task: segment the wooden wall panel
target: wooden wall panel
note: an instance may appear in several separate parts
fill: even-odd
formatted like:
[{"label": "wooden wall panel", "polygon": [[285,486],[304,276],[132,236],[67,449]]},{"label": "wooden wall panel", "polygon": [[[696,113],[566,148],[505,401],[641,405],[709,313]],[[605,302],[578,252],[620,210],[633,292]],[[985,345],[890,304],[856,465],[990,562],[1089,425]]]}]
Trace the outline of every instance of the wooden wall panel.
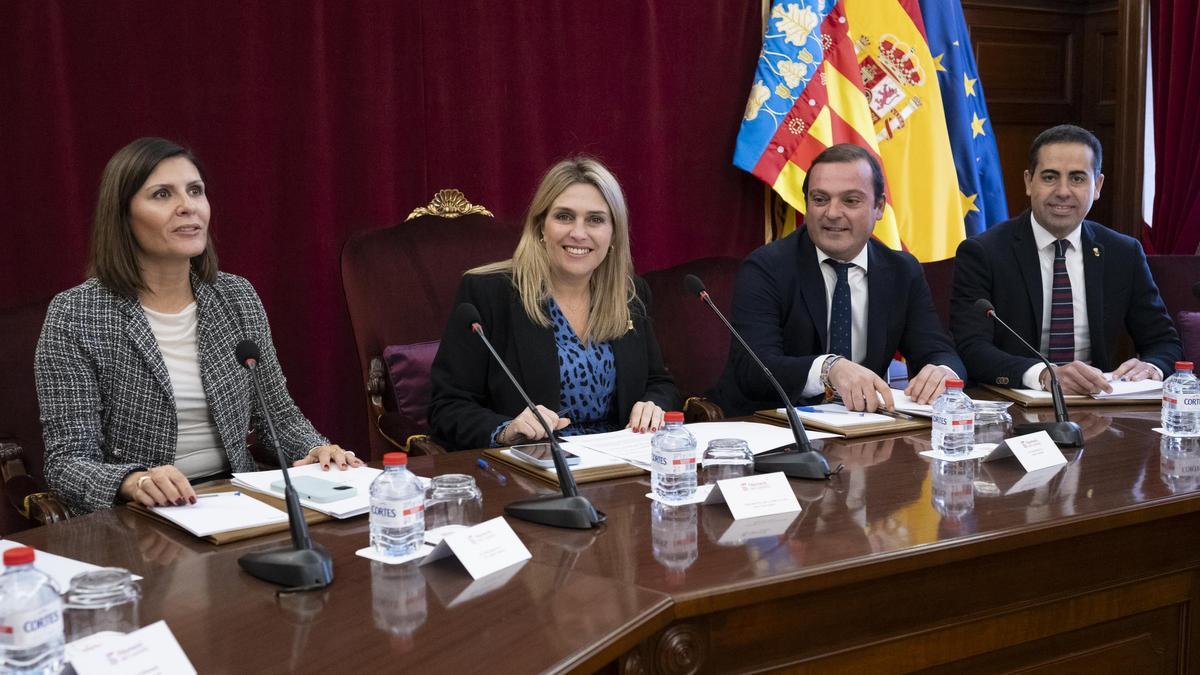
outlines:
[{"label": "wooden wall panel", "polygon": [[1029,145],[1040,130],[1062,123],[1078,124],[1095,132],[1104,147],[1105,186],[1089,217],[1125,233],[1136,234],[1139,229],[1141,166],[1140,162],[1142,67],[1145,59],[1136,57],[1144,47],[1143,22],[1146,0],[1077,0],[1046,2],[1039,0],[963,0],[963,5],[998,145],[1010,213],[1015,215],[1029,207],[1022,178]]}]

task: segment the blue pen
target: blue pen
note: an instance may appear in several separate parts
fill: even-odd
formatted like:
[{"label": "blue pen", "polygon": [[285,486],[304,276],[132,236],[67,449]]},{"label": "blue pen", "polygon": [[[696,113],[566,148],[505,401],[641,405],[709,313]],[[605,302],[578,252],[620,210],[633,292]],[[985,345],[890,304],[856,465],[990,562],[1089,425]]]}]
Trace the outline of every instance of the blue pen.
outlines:
[{"label": "blue pen", "polygon": [[217,492],[201,494],[196,495],[197,499],[227,495],[239,496],[241,494],[238,490],[233,492]]},{"label": "blue pen", "polygon": [[812,406],[796,406],[795,408],[797,412],[828,414],[838,414],[858,416],[864,416],[864,413],[859,412],[828,410],[822,409]]},{"label": "blue pen", "polygon": [[495,469],[492,465],[482,458],[478,458],[476,463],[478,467],[496,479],[500,484],[505,485],[507,484],[507,477],[502,473]]}]

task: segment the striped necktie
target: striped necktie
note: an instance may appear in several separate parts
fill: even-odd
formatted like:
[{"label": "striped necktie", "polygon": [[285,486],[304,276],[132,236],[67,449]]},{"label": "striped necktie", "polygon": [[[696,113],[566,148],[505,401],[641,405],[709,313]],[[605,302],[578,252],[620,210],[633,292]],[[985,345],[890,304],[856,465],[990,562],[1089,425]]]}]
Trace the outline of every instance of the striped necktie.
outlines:
[{"label": "striped necktie", "polygon": [[1065,254],[1070,242],[1061,239],[1055,241],[1055,256],[1053,266],[1053,278],[1051,294],[1050,329],[1047,358],[1055,364],[1069,363],[1075,360],[1073,301],[1071,282],[1066,267]]}]

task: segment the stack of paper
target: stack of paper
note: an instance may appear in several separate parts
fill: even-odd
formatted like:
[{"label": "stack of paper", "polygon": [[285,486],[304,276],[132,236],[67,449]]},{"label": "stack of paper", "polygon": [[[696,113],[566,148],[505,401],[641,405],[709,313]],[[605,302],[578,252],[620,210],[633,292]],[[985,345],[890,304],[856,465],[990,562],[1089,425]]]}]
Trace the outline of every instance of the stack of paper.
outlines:
[{"label": "stack of paper", "polygon": [[[890,424],[897,420],[893,417],[876,413],[856,412],[851,412],[841,404],[830,403],[812,406],[798,406],[796,410],[802,421],[816,423],[825,426],[839,429],[872,424]],[[779,407],[776,411],[781,414],[785,414],[785,409]]]},{"label": "stack of paper", "polygon": [[151,507],[150,511],[199,537],[287,522],[287,513],[254,498],[237,492],[214,492],[198,495],[196,503],[183,506]]},{"label": "stack of paper", "polygon": [[1106,375],[1113,390],[1111,393],[1101,392],[1091,395],[1097,399],[1134,399],[1161,398],[1162,392],[1162,382],[1157,380],[1125,381],[1111,379],[1111,373]]},{"label": "stack of paper", "polygon": [[[698,451],[702,452],[711,440],[722,438],[732,438],[745,440],[753,454],[759,454],[794,442],[791,430],[787,427],[751,422],[703,422],[684,425],[696,438]],[[619,431],[570,437],[563,445],[565,449],[585,457],[599,453],[649,470],[651,461],[651,441],[653,433],[635,433],[628,429]],[[811,431],[807,434],[811,440],[836,437],[836,434]]]},{"label": "stack of paper", "polygon": [[[301,476],[309,476],[332,482],[354,486],[356,490],[356,495],[336,501],[320,503],[305,499],[300,500],[304,507],[341,519],[362,515],[369,511],[369,490],[371,482],[380,474],[381,470],[364,466],[342,470],[335,468],[324,471],[319,464],[311,464],[288,469],[291,479]],[[232,483],[238,487],[274,496],[283,499],[283,492],[272,488],[271,483],[283,480],[282,471],[277,470],[254,472],[234,473]],[[428,487],[429,480],[421,477],[422,484]]]}]

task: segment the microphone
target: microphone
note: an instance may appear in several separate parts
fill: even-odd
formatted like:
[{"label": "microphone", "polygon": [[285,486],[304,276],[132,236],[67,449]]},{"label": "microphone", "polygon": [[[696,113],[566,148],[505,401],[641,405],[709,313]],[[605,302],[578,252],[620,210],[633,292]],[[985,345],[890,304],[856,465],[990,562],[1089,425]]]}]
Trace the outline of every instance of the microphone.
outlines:
[{"label": "microphone", "polygon": [[238,563],[246,572],[258,578],[287,587],[291,590],[305,590],[323,588],[333,582],[333,568],[331,556],[324,547],[311,541],[306,520],[298,496],[290,480],[285,457],[274,427],[270,410],[265,401],[257,368],[260,355],[259,346],[253,340],[245,339],[236,345],[235,354],[238,363],[249,370],[259,405],[266,423],[270,439],[276,450],[285,483],[285,496],[292,546],[287,548],[249,553],[239,558]]},{"label": "microphone", "polygon": [[771,454],[755,457],[755,471],[764,473],[781,471],[789,477],[816,480],[823,480],[841,471],[842,465],[831,471],[826,458],[813,448],[791,400],[773,375],[711,300],[703,282],[696,275],[688,274],[683,281],[688,292],[699,297],[717,316],[745,351],[759,367],[775,389],[783,404],[796,443],[771,450]]},{"label": "microphone", "polygon": [[606,521],[605,514],[596,510],[587,498],[579,495],[577,486],[564,457],[558,441],[537,408],[484,333],[478,309],[471,303],[461,303],[455,310],[451,320],[451,325],[465,326],[478,336],[545,431],[555,469],[563,496],[530,499],[511,503],[504,508],[506,514],[519,519],[552,526],[580,529],[595,528]]},{"label": "microphone", "polygon": [[1056,444],[1062,447],[1081,447],[1083,443],[1083,434],[1078,424],[1069,421],[1066,404],[1054,366],[1048,360],[1039,350],[1033,347],[997,315],[991,302],[982,298],[975,301],[974,306],[976,310],[991,318],[1010,333],[1046,366],[1050,374],[1050,388],[1055,414],[1055,422],[1039,422],[1022,424],[1014,426],[1014,433],[1020,435],[1045,430]]}]

